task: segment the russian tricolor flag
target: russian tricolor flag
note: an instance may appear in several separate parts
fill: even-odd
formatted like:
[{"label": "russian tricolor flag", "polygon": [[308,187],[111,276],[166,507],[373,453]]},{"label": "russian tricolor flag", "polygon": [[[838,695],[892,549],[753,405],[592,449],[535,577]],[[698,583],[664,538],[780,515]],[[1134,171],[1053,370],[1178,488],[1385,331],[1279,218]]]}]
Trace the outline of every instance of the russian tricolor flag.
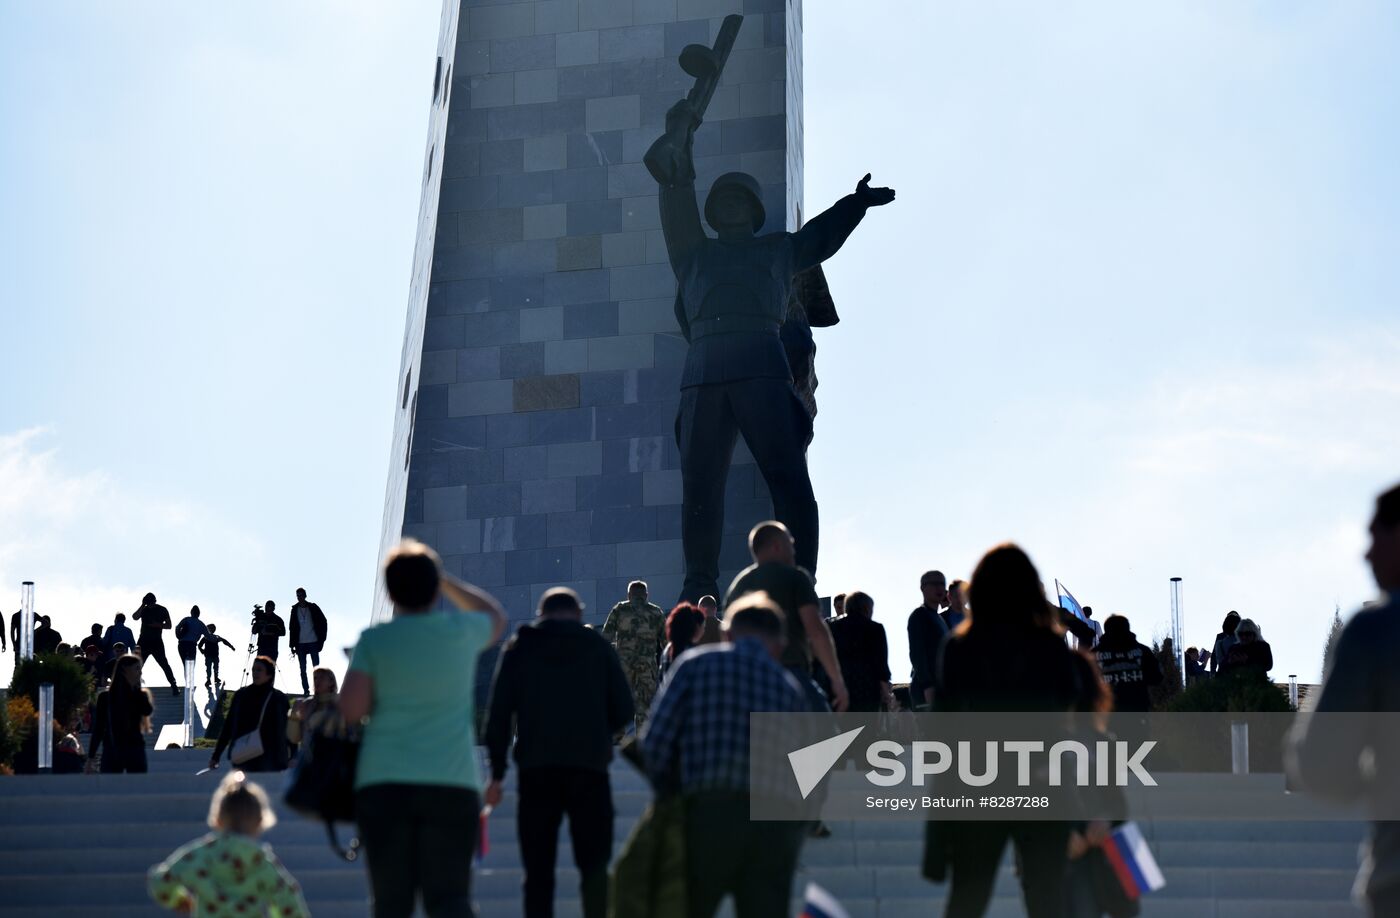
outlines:
[{"label": "russian tricolor flag", "polygon": [[804,897],[805,901],[803,910],[799,918],[850,918],[848,913],[832,895],[815,883],[809,883],[805,890]]},{"label": "russian tricolor flag", "polygon": [[1145,894],[1165,887],[1165,880],[1155,859],[1135,822],[1126,822],[1113,831],[1109,838],[1102,843],[1104,853],[1125,891],[1133,900]]}]

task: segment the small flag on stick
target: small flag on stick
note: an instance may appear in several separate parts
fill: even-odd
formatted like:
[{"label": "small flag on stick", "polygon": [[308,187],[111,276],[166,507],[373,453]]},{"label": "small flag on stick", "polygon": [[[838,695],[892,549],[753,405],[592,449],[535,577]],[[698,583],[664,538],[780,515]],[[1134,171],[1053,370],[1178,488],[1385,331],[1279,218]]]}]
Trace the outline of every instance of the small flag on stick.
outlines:
[{"label": "small flag on stick", "polygon": [[1165,886],[1165,879],[1136,823],[1129,821],[1119,827],[1101,844],[1108,861],[1129,897],[1136,899],[1147,893],[1159,890]]},{"label": "small flag on stick", "polygon": [[809,883],[805,889],[804,898],[804,908],[799,918],[850,918],[849,914],[829,892],[814,883]]}]

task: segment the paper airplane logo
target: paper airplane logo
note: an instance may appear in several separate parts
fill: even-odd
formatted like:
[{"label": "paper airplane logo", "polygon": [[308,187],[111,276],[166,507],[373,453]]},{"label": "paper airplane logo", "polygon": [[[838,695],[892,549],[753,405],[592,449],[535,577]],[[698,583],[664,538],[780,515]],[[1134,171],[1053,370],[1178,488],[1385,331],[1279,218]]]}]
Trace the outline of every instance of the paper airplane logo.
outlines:
[{"label": "paper airplane logo", "polygon": [[861,727],[804,747],[789,753],[788,757],[802,797],[804,801],[828,773],[865,728]]}]

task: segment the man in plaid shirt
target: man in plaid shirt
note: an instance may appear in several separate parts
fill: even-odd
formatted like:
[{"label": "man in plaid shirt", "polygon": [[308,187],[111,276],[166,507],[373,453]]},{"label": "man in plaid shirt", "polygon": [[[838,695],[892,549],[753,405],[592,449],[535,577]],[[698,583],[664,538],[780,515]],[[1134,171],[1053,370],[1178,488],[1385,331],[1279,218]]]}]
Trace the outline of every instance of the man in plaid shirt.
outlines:
[{"label": "man in plaid shirt", "polygon": [[[688,918],[713,916],[726,896],[734,895],[736,916],[786,915],[804,828],[800,822],[750,821],[750,714],[756,712],[806,712],[811,710],[798,683],[778,662],[786,642],[783,612],[763,593],[755,593],[731,605],[725,620],[725,643],[694,648],[677,659],[657,696],[641,739],[648,771],[656,787],[680,792],[685,800],[685,836],[687,851],[706,851],[705,858],[687,858]],[[755,793],[791,792],[792,775],[773,772],[771,788],[753,787]],[[768,775],[756,779],[768,784]]]}]

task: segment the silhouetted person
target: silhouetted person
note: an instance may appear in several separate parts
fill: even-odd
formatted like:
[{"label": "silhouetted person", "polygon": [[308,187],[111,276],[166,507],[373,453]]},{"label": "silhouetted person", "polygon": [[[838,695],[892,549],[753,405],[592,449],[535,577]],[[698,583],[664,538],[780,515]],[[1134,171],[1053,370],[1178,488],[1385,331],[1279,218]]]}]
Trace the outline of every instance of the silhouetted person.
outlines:
[{"label": "silhouetted person", "polygon": [[922,574],[919,587],[924,601],[909,616],[907,624],[908,642],[911,666],[910,695],[911,705],[916,707],[932,703],[936,663],[943,643],[949,632],[946,623],[940,614],[940,608],[947,600],[948,593],[946,577],[942,572],[934,570]]},{"label": "silhouetted person", "polygon": [[886,634],[883,625],[873,620],[874,603],[869,594],[857,591],[845,596],[845,614],[832,620],[830,628],[843,675],[850,697],[850,711],[875,712],[888,709],[893,701]]},{"label": "silhouetted person", "polygon": [[[286,726],[290,710],[289,698],[274,687],[276,664],[271,658],[259,655],[253,662],[251,669],[252,683],[235,692],[209,764],[209,768],[218,768],[223,753],[228,749],[232,766],[247,772],[282,771],[288,766],[289,755]],[[233,746],[239,738],[256,733],[261,738],[262,754],[240,762],[233,762]]]},{"label": "silhouetted person", "polygon": [[962,580],[954,580],[948,586],[945,600],[947,607],[940,613],[949,633],[955,630],[967,616],[966,595],[967,583]]},{"label": "silhouetted person", "polygon": [[710,918],[726,897],[733,896],[736,917],[788,915],[792,881],[805,830],[805,823],[750,820],[750,715],[756,712],[800,712],[810,710],[806,693],[790,670],[781,665],[786,633],[781,609],[765,595],[754,593],[726,605],[725,643],[697,648],[680,660],[661,689],[641,738],[647,771],[655,787],[678,790],[684,802],[685,873],[688,918]]},{"label": "silhouetted person", "polygon": [[[970,620],[949,637],[938,668],[934,707],[947,712],[1056,712],[1094,710],[1100,690],[1084,657],[1068,648],[1031,559],[1019,548],[1009,544],[992,549],[978,564],[969,587]],[[951,870],[951,884],[945,912],[946,918],[972,918],[983,914],[990,900],[1006,843],[1010,839],[1019,853],[1021,885],[1029,918],[1063,915],[1070,824],[1062,822],[1029,821],[929,822],[925,871],[932,865]]]},{"label": "silhouetted person", "polygon": [[[18,653],[18,618],[20,613],[16,612],[8,628],[0,627],[0,653],[7,649],[7,635],[11,638],[15,648],[16,656]],[[0,625],[3,625],[3,615],[0,613]]]},{"label": "silhouetted person", "polygon": [[103,651],[103,627],[98,623],[94,623],[91,627],[90,634],[82,639],[79,645],[79,649],[85,654],[89,647],[96,647],[100,657]]},{"label": "silhouetted person", "polygon": [[136,638],[130,628],[125,625],[127,615],[119,612],[115,616],[113,625],[109,626],[106,630],[103,637],[104,657],[109,663],[114,657],[115,647],[118,643],[123,644],[126,650],[136,647]]},{"label": "silhouetted person", "polygon": [[580,897],[585,918],[604,918],[607,911],[607,869],[612,849],[614,813],[607,767],[612,757],[612,738],[634,720],[631,692],[618,657],[606,638],[582,625],[583,606],[574,590],[554,587],[541,597],[536,620],[521,627],[501,652],[494,677],[485,736],[493,777],[485,792],[485,803],[494,807],[500,803],[511,737],[515,734],[514,757],[519,769],[516,825],[524,871],[524,914],[529,918],[552,916],[559,826],[567,815],[574,859],[580,875]]},{"label": "silhouetted person", "polygon": [[1113,693],[1115,710],[1125,712],[1148,712],[1152,708],[1149,689],[1163,682],[1163,673],[1156,656],[1150,648],[1137,640],[1126,617],[1121,615],[1110,615],[1103,625],[1103,636],[1099,641],[1094,652],[1102,677]]},{"label": "silhouetted person", "polygon": [[191,608],[189,615],[176,626],[175,633],[179,658],[183,661],[196,661],[199,641],[203,639],[207,632],[207,627],[201,619],[201,613],[198,606],[194,604]]},{"label": "silhouetted person", "polygon": [[1220,669],[1221,673],[1250,672],[1267,679],[1267,673],[1273,668],[1273,659],[1270,645],[1262,637],[1259,628],[1252,619],[1241,619],[1236,631],[1237,643],[1230,647]]},{"label": "silhouetted person", "polygon": [[101,658],[102,651],[98,644],[86,644],[79,662],[85,674],[91,678],[94,689],[101,688],[104,683],[103,676],[103,669],[104,665]]},{"label": "silhouetted person", "polygon": [[[394,605],[394,618],[362,631],[340,693],[341,712],[349,726],[365,723],[355,776],[355,811],[370,876],[374,916],[411,916],[420,893],[427,915],[471,915],[471,864],[479,829],[480,798],[474,706],[477,659],[503,632],[507,618],[493,597],[443,572],[437,554],[422,544],[408,538],[390,552],[383,569],[383,584]],[[440,596],[456,608],[435,610]]]},{"label": "silhouetted person", "polygon": [[[1289,743],[1289,771],[1309,792],[1343,803],[1364,802],[1392,816],[1397,807],[1397,773],[1400,769],[1400,736],[1394,728],[1396,712],[1400,712],[1400,667],[1395,666],[1395,649],[1400,646],[1400,489],[1399,485],[1379,496],[1370,526],[1371,543],[1366,558],[1384,599],[1355,613],[1341,631],[1332,652],[1332,664],[1311,717],[1299,720]],[[1355,888],[1365,896],[1372,918],[1400,915],[1400,821],[1373,821]]]},{"label": "silhouetted person", "polygon": [[281,617],[276,614],[274,600],[268,600],[264,605],[262,614],[258,618],[258,623],[256,627],[257,641],[257,655],[266,656],[275,661],[279,658],[279,639],[287,633],[285,624]]},{"label": "silhouetted person", "polygon": [[832,598],[832,614],[828,620],[829,621],[839,617],[845,613],[845,602],[847,597],[847,593],[839,593]]},{"label": "silhouetted person", "polygon": [[1093,609],[1089,606],[1084,606],[1082,610],[1087,620],[1087,624],[1093,629],[1094,633],[1092,640],[1086,645],[1081,645],[1081,649],[1087,649],[1092,650],[1103,636],[1103,627],[1099,621],[1093,617]]},{"label": "silhouetted person", "polygon": [[1222,624],[1222,630],[1217,636],[1212,649],[1209,664],[1210,672],[1216,672],[1224,662],[1230,648],[1234,646],[1238,641],[1236,630],[1240,620],[1238,612],[1232,610],[1226,616]]},{"label": "silhouetted person", "polygon": [[290,635],[289,646],[298,659],[303,690],[303,694],[309,694],[310,688],[307,675],[307,659],[311,660],[313,667],[320,665],[320,655],[327,637],[328,629],[326,618],[318,604],[307,600],[307,591],[299,587],[296,591],[297,601],[292,608],[290,616]]},{"label": "silhouetted person", "polygon": [[602,635],[612,643],[627,676],[635,705],[636,728],[640,729],[658,686],[657,667],[664,644],[665,613],[660,607],[650,602],[648,585],[644,581],[634,580],[628,586],[628,599],[613,606],[602,625]]},{"label": "silhouetted person", "polygon": [[173,628],[169,611],[162,605],[158,604],[154,593],[147,593],[143,598],[141,607],[133,613],[132,618],[141,623],[137,644],[142,658],[143,668],[145,661],[154,659],[166,677],[173,695],[180,693],[167,658],[163,638],[163,631]]},{"label": "silhouetted person", "polygon": [[829,681],[836,711],[847,710],[849,698],[827,624],[821,616],[819,602],[810,573],[797,565],[794,538],[785,525],[777,521],[766,521],[754,526],[749,535],[749,547],[754,563],[737,575],[725,596],[726,617],[731,604],[751,593],[765,593],[784,613],[787,631],[782,660],[808,695],[812,711],[829,710],[825,695],[812,679],[813,657],[821,665]]},{"label": "silhouetted person", "polygon": [[663,678],[675,660],[692,647],[698,645],[703,634],[705,625],[705,615],[700,609],[689,603],[680,603],[668,615],[666,628],[667,644],[662,653],[660,668],[660,674]]},{"label": "silhouetted person", "polygon": [[1207,675],[1206,667],[1199,661],[1200,650],[1193,646],[1186,649],[1184,657],[1185,679],[1187,685],[1189,686]]},{"label": "silhouetted person", "polygon": [[52,654],[57,652],[62,642],[62,634],[52,627],[50,616],[44,615],[39,617],[39,623],[35,630],[33,643],[35,654]]},{"label": "silhouetted person", "polygon": [[665,118],[670,155],[660,160],[649,155],[646,163],[660,183],[660,211],[669,259],[678,283],[676,314],[689,348],[681,380],[681,400],[676,427],[683,480],[682,538],[686,563],[685,600],[717,593],[726,479],[736,438],[742,434],[772,493],[775,516],[790,528],[798,547],[798,565],[815,573],[818,555],[818,514],[805,456],[813,420],[793,388],[794,373],[781,336],[796,276],[833,256],[870,208],[894,201],[894,190],[870,187],[868,174],[849,195],[796,231],[756,235],[767,221],[760,185],[750,174],[731,172],[717,178],[705,202],[704,217],[720,238],[706,236],[697,204],[692,146],[703,115],[688,98],[673,105]]},{"label": "silhouetted person", "polygon": [[136,655],[126,654],[116,658],[111,677],[111,686],[97,695],[88,758],[93,762],[101,752],[101,773],[143,773],[147,771],[145,735],[150,729],[149,718],[153,710],[153,704],[149,691],[141,687],[142,662]]},{"label": "silhouetted person", "polygon": [[235,651],[236,649],[233,644],[216,633],[216,625],[212,624],[206,625],[206,633],[201,639],[198,647],[205,659],[206,667],[206,687],[222,686],[220,675],[220,643]]},{"label": "silhouetted person", "polygon": [[718,603],[715,597],[707,594],[699,599],[697,605],[705,616],[703,633],[699,643],[703,645],[721,643],[723,639]]}]

